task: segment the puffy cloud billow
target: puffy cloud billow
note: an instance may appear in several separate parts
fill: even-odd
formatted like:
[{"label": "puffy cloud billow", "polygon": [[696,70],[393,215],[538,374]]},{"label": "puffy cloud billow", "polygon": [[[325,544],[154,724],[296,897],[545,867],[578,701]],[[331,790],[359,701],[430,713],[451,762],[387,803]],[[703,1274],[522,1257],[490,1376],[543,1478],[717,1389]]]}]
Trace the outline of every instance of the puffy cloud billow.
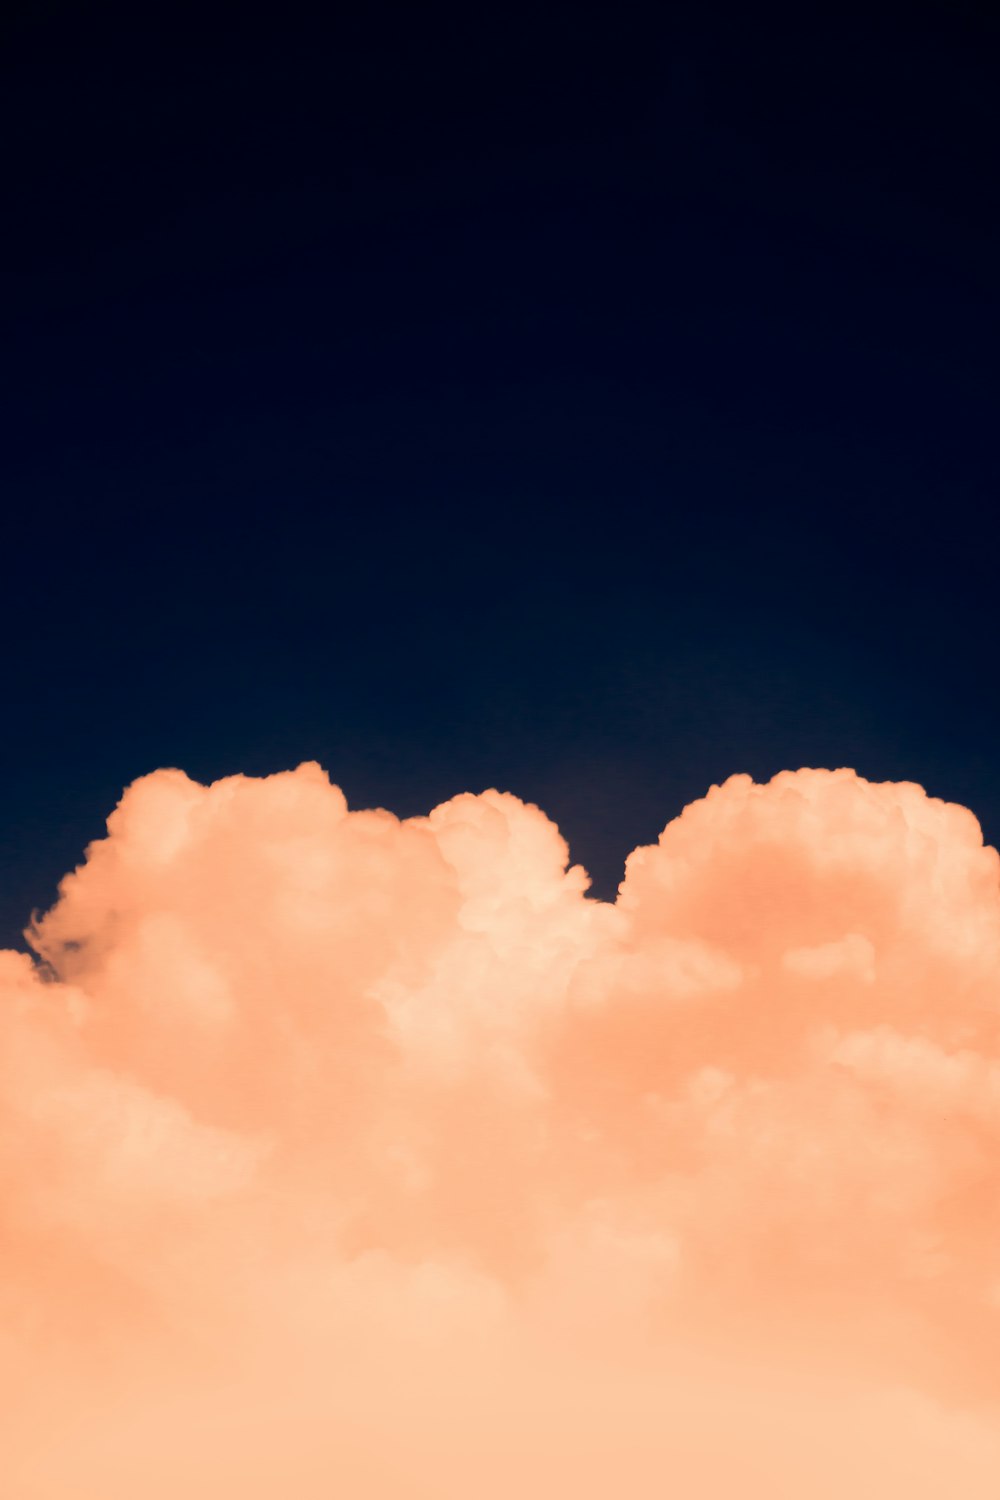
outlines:
[{"label": "puffy cloud billow", "polygon": [[669,823],[657,845],[633,852],[615,905],[593,900],[557,829],[539,809],[497,791],[459,796],[420,819],[353,810],[315,763],[285,774],[198,785],[174,769],[135,782],[29,939],[36,956],[0,953],[0,1491],[11,1500],[329,1500],[526,1500],[885,1496],[990,1498],[1000,1492],[1000,864],[971,813],[906,784],[870,784],[849,770],[784,772],[763,786],[737,775]]}]

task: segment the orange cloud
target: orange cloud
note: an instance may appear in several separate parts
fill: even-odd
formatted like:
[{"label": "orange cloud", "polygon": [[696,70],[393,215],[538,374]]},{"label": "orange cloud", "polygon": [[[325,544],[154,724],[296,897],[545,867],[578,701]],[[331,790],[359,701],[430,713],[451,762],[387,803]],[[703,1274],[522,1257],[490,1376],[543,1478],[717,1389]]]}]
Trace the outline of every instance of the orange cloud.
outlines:
[{"label": "orange cloud", "polygon": [[14,1500],[321,1497],[655,1496],[996,1496],[1000,1480],[1000,865],[971,814],[908,785],[867,783],[849,770],[783,773],[763,787],[737,775],[668,825],[656,846],[634,851],[615,905],[593,901],[557,830],[538,809],[495,791],[457,797],[420,819],[353,811],[316,764],[283,775],[200,786],[173,770],[135,782],[29,939],[38,958],[0,953],[0,1394],[10,1427],[0,1452],[0,1492]]}]

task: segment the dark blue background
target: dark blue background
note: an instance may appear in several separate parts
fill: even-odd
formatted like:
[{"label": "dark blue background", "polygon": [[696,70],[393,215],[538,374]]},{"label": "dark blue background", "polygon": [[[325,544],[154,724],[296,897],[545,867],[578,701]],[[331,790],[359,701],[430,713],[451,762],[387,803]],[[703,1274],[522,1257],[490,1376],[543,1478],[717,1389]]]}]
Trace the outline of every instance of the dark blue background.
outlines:
[{"label": "dark blue background", "polygon": [[351,800],[413,814],[458,791],[494,784],[539,802],[559,823],[601,894],[613,893],[626,852],[728,773],[848,763],[870,778],[910,778],[975,810],[992,842],[1000,839],[997,674],[998,178],[1000,29],[995,13],[954,5],[825,17],[804,5],[795,20],[708,5],[643,12],[377,9],[320,26],[277,6],[266,22],[219,10],[78,11],[37,3],[7,18],[0,61],[4,148],[2,698],[0,939],[14,943],[32,905],[45,905],[130,778],[169,763],[203,779],[320,759]]}]

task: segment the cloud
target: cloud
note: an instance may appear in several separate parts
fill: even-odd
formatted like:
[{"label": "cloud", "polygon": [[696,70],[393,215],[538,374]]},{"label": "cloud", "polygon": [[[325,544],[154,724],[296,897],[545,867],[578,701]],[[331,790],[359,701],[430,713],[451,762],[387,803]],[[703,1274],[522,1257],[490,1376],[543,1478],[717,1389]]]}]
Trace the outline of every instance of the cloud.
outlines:
[{"label": "cloud", "polygon": [[881,1495],[993,1497],[1000,1479],[1000,863],[971,814],[908,785],[868,783],[849,770],[784,772],[763,787],[737,775],[669,823],[656,846],[634,851],[615,905],[593,900],[558,831],[540,810],[500,792],[458,796],[422,819],[353,810],[316,764],[285,774],[198,785],[174,769],[136,781],[30,938],[36,958],[0,953],[0,1397],[11,1420],[0,1475],[11,1500],[249,1497],[578,1496]]}]

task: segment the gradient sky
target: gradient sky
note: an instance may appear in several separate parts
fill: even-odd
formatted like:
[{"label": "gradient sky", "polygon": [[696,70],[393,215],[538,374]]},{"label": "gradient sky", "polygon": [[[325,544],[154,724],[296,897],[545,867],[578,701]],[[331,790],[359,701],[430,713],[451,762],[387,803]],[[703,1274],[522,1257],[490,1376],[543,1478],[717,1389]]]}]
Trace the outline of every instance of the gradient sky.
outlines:
[{"label": "gradient sky", "polygon": [[998,838],[995,532],[997,480],[997,24],[984,7],[914,7],[903,26],[870,6],[865,16],[763,20],[741,8],[665,7],[657,19],[551,6],[528,13],[370,9],[318,30],[298,14],[80,12],[32,3],[4,22],[1,93],[5,140],[3,733],[0,742],[4,941],[18,942],[27,903],[43,905],[129,780],[166,763],[206,779],[321,760],[357,804],[421,813],[457,789],[499,785],[546,807],[604,894],[614,894],[626,854],[714,781],[740,769],[765,778],[785,766],[847,764],[876,779],[910,778],[971,808]]}]

